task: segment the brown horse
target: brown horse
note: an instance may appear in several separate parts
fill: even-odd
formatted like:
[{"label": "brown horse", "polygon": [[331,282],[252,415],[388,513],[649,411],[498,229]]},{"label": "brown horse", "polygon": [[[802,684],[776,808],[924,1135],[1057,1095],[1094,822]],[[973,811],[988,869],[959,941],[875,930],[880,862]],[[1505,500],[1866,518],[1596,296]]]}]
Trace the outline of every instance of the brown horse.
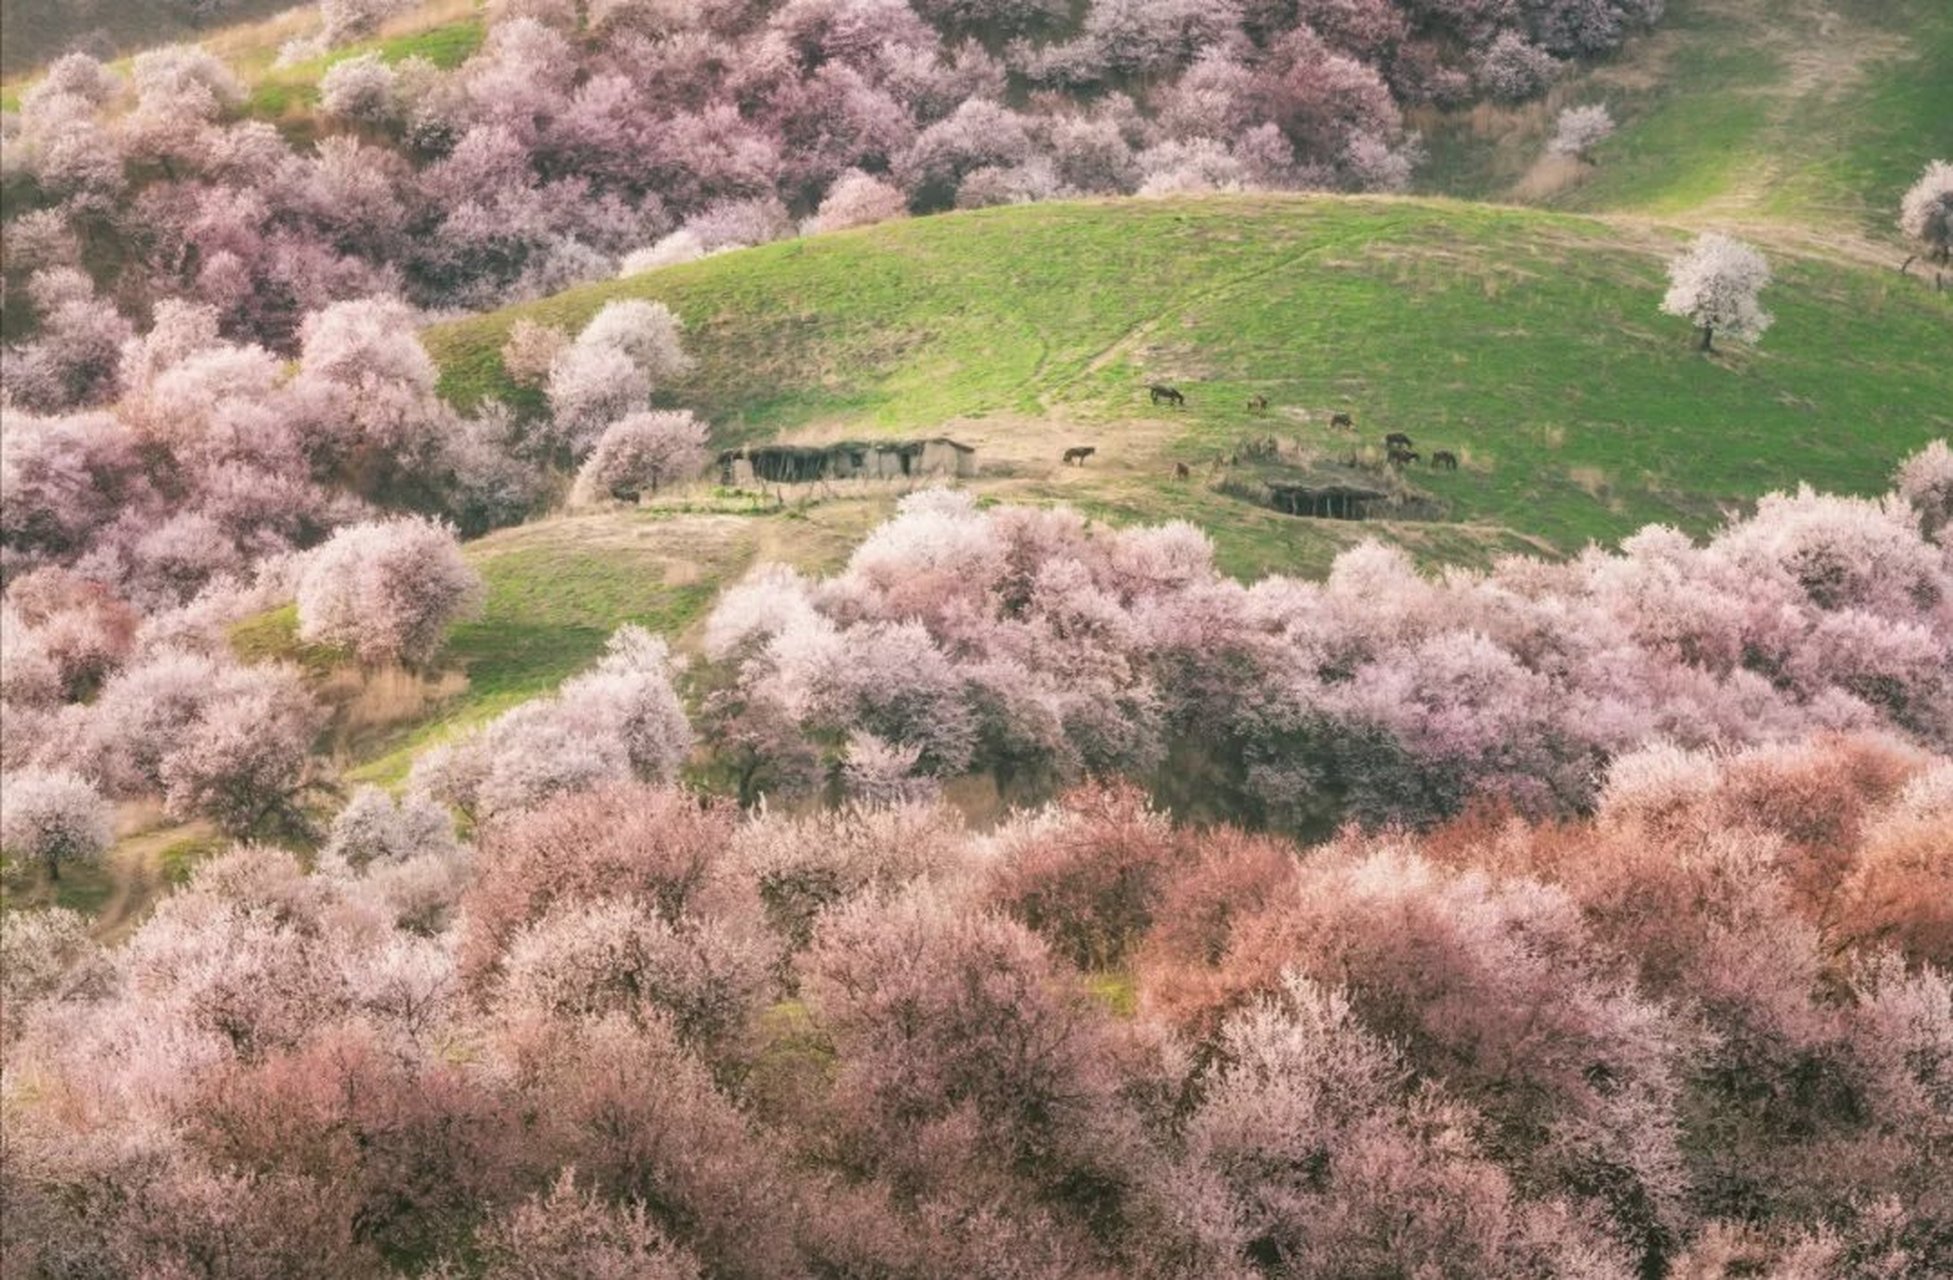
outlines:
[{"label": "brown horse", "polygon": [[1384,437],[1384,442],[1387,448],[1393,449],[1397,448],[1410,449],[1414,443],[1407,434],[1400,432],[1392,432]]},{"label": "brown horse", "polygon": [[1169,403],[1179,407],[1184,407],[1186,402],[1185,394],[1169,384],[1154,383],[1149,386],[1149,393],[1152,404]]},{"label": "brown horse", "polygon": [[1330,417],[1329,427],[1336,429],[1354,429],[1353,416],[1346,412],[1337,412]]},{"label": "brown horse", "polygon": [[1442,469],[1452,471],[1457,471],[1459,463],[1456,454],[1448,450],[1436,450],[1431,457],[1431,464],[1434,469]]},{"label": "brown horse", "polygon": [[1176,463],[1175,472],[1177,479],[1185,480],[1191,478],[1191,472],[1189,467],[1185,462]]},{"label": "brown horse", "polygon": [[1267,411],[1269,403],[1265,395],[1258,394],[1248,398],[1248,407],[1250,411],[1258,413]]},{"label": "brown horse", "polygon": [[1406,447],[1393,445],[1389,450],[1388,461],[1393,466],[1401,466],[1414,463],[1422,457],[1419,453]]},{"label": "brown horse", "polygon": [[1096,453],[1096,448],[1091,446],[1075,446],[1065,450],[1062,459],[1063,463],[1082,466],[1085,459]]}]

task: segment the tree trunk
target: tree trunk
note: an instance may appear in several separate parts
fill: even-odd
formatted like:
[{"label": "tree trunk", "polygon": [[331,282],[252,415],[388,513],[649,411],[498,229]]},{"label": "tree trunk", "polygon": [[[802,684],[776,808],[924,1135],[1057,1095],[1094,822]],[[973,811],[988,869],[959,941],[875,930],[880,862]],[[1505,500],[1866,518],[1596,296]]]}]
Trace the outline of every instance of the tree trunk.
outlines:
[{"label": "tree trunk", "polygon": [[50,881],[58,883],[60,879],[59,864],[59,858],[57,854],[51,852],[44,855]]},{"label": "tree trunk", "polygon": [[1713,326],[1704,324],[1702,328],[1702,335],[1699,350],[1703,352],[1708,352],[1712,351]]}]

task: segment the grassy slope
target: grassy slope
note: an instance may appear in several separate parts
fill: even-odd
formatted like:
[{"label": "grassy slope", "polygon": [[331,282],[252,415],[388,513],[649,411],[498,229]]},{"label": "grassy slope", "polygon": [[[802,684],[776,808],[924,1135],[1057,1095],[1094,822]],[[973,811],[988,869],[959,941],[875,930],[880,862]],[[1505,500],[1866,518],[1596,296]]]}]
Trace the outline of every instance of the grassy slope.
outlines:
[{"label": "grassy slope", "polygon": [[[1616,60],[1566,79],[1542,103],[1424,117],[1434,155],[1422,178],[1426,188],[1454,195],[1535,201],[1565,208],[1741,222],[1769,221],[1889,237],[1898,197],[1929,158],[1953,155],[1953,7],[1942,0],[1672,0],[1657,32],[1635,39]],[[1618,135],[1595,151],[1596,166],[1540,184],[1537,160],[1559,108],[1604,101],[1623,124]]]},{"label": "grassy slope", "polygon": [[[957,214],[764,247],[601,285],[429,331],[447,391],[458,399],[519,394],[502,379],[497,349],[517,316],[576,326],[610,297],[658,297],[681,313],[700,367],[669,394],[710,417],[722,441],[767,438],[795,429],[983,434],[985,422],[1063,421],[1071,436],[1117,455],[1122,437],[1166,439],[1163,458],[1201,459],[1268,430],[1331,451],[1348,447],[1322,425],[1331,410],[1352,410],[1367,440],[1396,429],[1467,458],[1458,475],[1417,474],[1457,521],[1521,531],[1567,552],[1660,519],[1700,530],[1718,519],[1718,505],[1799,481],[1859,493],[1880,489],[1899,455],[1953,426],[1944,350],[1953,304],[1887,272],[1780,254],[1770,305],[1780,320],[1761,347],[1704,359],[1689,351],[1685,326],[1657,315],[1662,258],[1681,237],[1663,229],[1512,209],[1425,201],[1238,197],[1180,201],[1057,204]],[[1240,504],[1160,483],[1077,496],[1132,516],[1197,515],[1229,549],[1237,532],[1251,541],[1234,560],[1242,571],[1298,567],[1321,524],[1291,521],[1288,540],[1242,524]],[[1149,408],[1142,387],[1153,377],[1179,382],[1191,395],[1186,414]],[[1259,391],[1279,412],[1254,419],[1241,406]]]},{"label": "grassy slope", "polygon": [[1853,0],[1821,9],[1792,5],[1787,12],[1767,12],[1758,6],[1693,0],[1679,11],[1674,37],[1683,42],[1672,74],[1640,100],[1627,102],[1631,127],[1598,153],[1599,173],[1566,201],[1571,207],[1644,210],[1667,214],[1690,209],[1846,226],[1877,232],[1889,231],[1899,195],[1931,156],[1953,150],[1953,9],[1939,0]]}]

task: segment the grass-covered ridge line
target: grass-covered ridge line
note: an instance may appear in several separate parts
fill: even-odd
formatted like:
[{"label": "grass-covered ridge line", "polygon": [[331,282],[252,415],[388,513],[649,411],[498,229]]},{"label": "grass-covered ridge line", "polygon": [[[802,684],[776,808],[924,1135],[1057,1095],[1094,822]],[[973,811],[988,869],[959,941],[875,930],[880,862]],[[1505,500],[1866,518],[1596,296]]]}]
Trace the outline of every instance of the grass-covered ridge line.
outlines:
[{"label": "grass-covered ridge line", "polygon": [[[1347,449],[1323,424],[1330,410],[1354,411],[1364,441],[1396,429],[1466,459],[1457,475],[1416,473],[1457,520],[1504,526],[1568,551],[1662,520],[1701,530],[1721,519],[1720,504],[1804,481],[1835,492],[1880,492],[1896,459],[1953,426],[1945,353],[1953,302],[1885,270],[1771,252],[1780,278],[1765,299],[1779,321],[1760,346],[1703,358],[1691,352],[1685,326],[1657,315],[1664,260],[1684,238],[1681,231],[1511,208],[1420,200],[1243,196],[1190,200],[1060,203],[957,214],[769,245],[598,285],[428,330],[447,394],[464,405],[490,395],[535,403],[502,374],[498,348],[518,317],[576,328],[610,298],[656,297],[681,314],[698,368],[665,395],[708,416],[721,441],[760,439],[808,427],[914,433],[975,422],[1059,418],[1111,449],[1138,426],[1171,433],[1173,453],[1194,462],[1264,432]],[[1186,413],[1150,408],[1142,388],[1157,377],[1187,388]],[[1244,402],[1265,393],[1276,412],[1255,418]]]}]

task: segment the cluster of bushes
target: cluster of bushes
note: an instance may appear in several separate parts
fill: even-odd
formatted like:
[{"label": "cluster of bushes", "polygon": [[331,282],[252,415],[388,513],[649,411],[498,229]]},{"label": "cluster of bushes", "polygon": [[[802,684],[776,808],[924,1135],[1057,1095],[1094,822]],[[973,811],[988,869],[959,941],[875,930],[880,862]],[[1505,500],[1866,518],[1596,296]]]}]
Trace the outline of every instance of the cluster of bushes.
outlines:
[{"label": "cluster of bushes", "polygon": [[[161,781],[158,765],[109,765],[115,742],[159,731],[233,685],[267,688],[268,670],[247,674],[230,658],[228,626],[243,616],[296,599],[299,640],[344,651],[365,664],[425,664],[438,649],[448,624],[479,602],[480,581],[459,553],[458,536],[517,521],[559,486],[560,469],[584,461],[585,488],[620,492],[685,478],[703,465],[705,429],[688,414],[645,412],[654,382],[686,367],[675,318],[659,304],[620,301],[601,309],[576,339],[543,333],[536,379],[547,382],[547,413],[521,420],[494,403],[464,417],[436,397],[434,369],[402,303],[375,298],[333,304],[307,318],[297,364],[222,337],[208,305],[165,302],[149,335],[110,334],[102,353],[119,398],[106,408],[43,415],[10,410],[0,448],[0,567],[7,585],[0,611],[0,766],[81,772],[110,794],[133,794]],[[274,679],[292,733],[274,797],[252,787],[257,804],[233,806],[226,823],[279,808],[300,784],[315,717],[295,672]]]},{"label": "cluster of bushes", "polygon": [[1605,762],[1654,739],[1705,749],[1770,741],[1823,728],[1888,727],[1943,749],[1953,742],[1953,565],[1946,542],[1953,458],[1941,441],[1905,464],[1896,493],[1880,499],[1778,494],[1704,543],[1659,526],[1559,565],[1512,557],[1488,571],[1420,575],[1404,553],[1371,542],[1341,555],[1321,584],[1272,577],[1247,586],[1217,573],[1206,536],[1186,524],[1116,530],[1093,526],[1069,510],[977,506],[967,495],[940,489],[911,496],[833,578],[813,582],[777,566],[728,591],[709,622],[700,729],[727,786],[747,800],[817,788],[864,734],[907,755],[908,773],[927,779],[988,771],[1010,795],[1037,797],[1082,775],[1141,777],[1186,810],[1304,832],[1323,832],[1344,818],[1429,824],[1488,794],[1540,816],[1585,810]]},{"label": "cluster of bushes", "polygon": [[[319,716],[295,671],[237,666],[227,630],[236,620],[295,599],[299,640],[341,651],[367,665],[427,663],[452,622],[479,602],[480,582],[459,551],[458,536],[518,521],[561,487],[563,471],[582,464],[585,491],[631,492],[686,478],[703,464],[706,429],[688,414],[645,411],[654,385],[686,367],[676,319],[661,305],[626,300],[602,308],[576,338],[543,330],[512,346],[511,362],[544,387],[547,412],[520,418],[495,403],[463,416],[436,396],[436,369],[415,334],[413,311],[395,299],[367,298],[331,304],[304,320],[296,363],[223,335],[214,306],[167,300],[140,338],[71,271],[73,327],[99,330],[83,365],[70,362],[76,349],[42,337],[21,350],[58,381],[101,386],[116,398],[102,407],[42,414],[10,408],[0,447],[0,636],[0,764],[13,782],[52,777],[63,796],[84,782],[106,797],[163,792],[173,813],[211,816],[238,833],[293,818]],[[188,767],[200,733],[231,744]],[[9,394],[35,377],[10,364]]]},{"label": "cluster of bushes", "polygon": [[461,844],[439,808],[365,792],[347,809],[310,875],[285,851],[245,845],[206,864],[120,947],[106,952],[64,911],[0,916],[8,1275],[864,1276],[1227,1277],[1357,1275],[1926,1277],[1953,1268],[1953,1201],[1938,1170],[1953,1129],[1953,878],[1942,839],[1953,823],[1953,762],[1883,734],[1822,734],[1727,755],[1657,747],[1616,760],[1587,821],[1535,823],[1494,802],[1422,835],[1346,833],[1310,851],[1233,829],[1176,827],[1131,788],[1091,786],[979,836],[931,803],[753,816],[661,785],[620,779],[500,808]]},{"label": "cluster of bushes", "polygon": [[[306,314],[341,300],[393,292],[424,308],[475,308],[555,292],[568,284],[790,234],[799,220],[827,230],[914,212],[1064,196],[1240,187],[1390,189],[1404,185],[1419,154],[1401,115],[1407,105],[1535,95],[1567,59],[1604,52],[1659,15],[1661,0],[1201,0],[1101,0],[1081,7],[1025,0],[800,0],[782,5],[508,0],[491,6],[486,42],[456,69],[365,54],[331,64],[319,86],[323,136],[299,146],[245,112],[246,88],[224,63],[197,48],[171,47],[136,56],[125,79],[81,53],[58,60],[5,118],[6,280],[25,292],[42,345],[13,353],[16,400],[47,409],[91,401],[99,386],[63,377],[100,329],[75,315],[73,271],[85,265],[105,290],[107,313],[146,317],[166,298],[210,306],[224,335],[291,352]],[[334,40],[367,31],[389,6],[381,0],[337,0],[326,7]]]},{"label": "cluster of bushes", "polygon": [[105,331],[101,359],[120,397],[112,406],[44,416],[10,409],[0,447],[0,565],[7,582],[0,623],[0,755],[10,790],[31,774],[84,779],[103,796],[164,793],[173,812],[211,816],[235,831],[291,816],[321,717],[295,669],[240,666],[229,649],[228,625],[242,615],[298,598],[303,638],[352,651],[365,661],[422,661],[438,642],[444,623],[475,597],[474,573],[460,560],[453,526],[422,517],[383,518],[383,506],[417,505],[479,526],[511,520],[528,508],[543,473],[500,438],[509,421],[493,412],[471,421],[448,411],[434,395],[434,371],[401,304],[364,299],[330,306],[309,319],[295,369],[261,347],[225,341],[208,305],[166,302],[147,337]]},{"label": "cluster of bushes", "polygon": [[[313,860],[250,843],[208,862],[113,951],[66,911],[0,914],[0,1104],[7,1274],[694,1276],[1017,1274],[1173,1278],[1364,1274],[1932,1276],[1952,1265],[1953,1207],[1934,1172],[1953,1133],[1953,760],[1953,453],[1938,443],[1908,461],[1882,500],[1779,494],[1702,545],[1661,528],[1561,565],[1522,559],[1431,579],[1375,544],[1347,552],[1324,583],[1227,581],[1192,528],[1103,530],[1066,511],[976,506],[949,490],[917,494],[827,582],[771,570],[730,593],[707,625],[705,670],[681,676],[657,638],[625,627],[593,670],[422,759],[400,798],[364,790],[343,809]],[[242,834],[273,830],[304,786],[315,713],[294,670],[235,663],[218,624],[241,592],[295,595],[302,633],[370,660],[414,660],[475,589],[446,529],[407,519],[347,527],[287,569],[146,618],[56,561],[21,576],[8,593],[0,844],[56,866],[108,843],[107,794],[153,793]],[[1055,800],[973,833],[930,793],[971,770]],[[674,788],[687,759],[748,801],[839,784],[857,803],[799,812]],[[1243,827],[1176,825],[1118,774],[1227,810]],[[655,363],[663,329],[606,323],[589,344]],[[389,382],[324,362],[376,407]],[[1334,838],[1306,851],[1263,828],[1329,829]],[[553,370],[580,344],[531,336]],[[679,695],[696,695],[701,752]]]}]

